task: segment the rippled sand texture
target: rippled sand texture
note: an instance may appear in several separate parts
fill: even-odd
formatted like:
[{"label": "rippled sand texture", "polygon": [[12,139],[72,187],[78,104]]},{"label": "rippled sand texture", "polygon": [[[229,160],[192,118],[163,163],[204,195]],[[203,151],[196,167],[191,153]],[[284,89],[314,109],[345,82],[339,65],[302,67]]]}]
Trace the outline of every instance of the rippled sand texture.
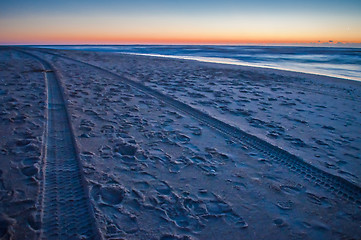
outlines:
[{"label": "rippled sand texture", "polygon": [[103,53],[91,53],[80,54],[65,50],[64,54],[89,62],[120,74],[124,74],[128,77],[160,91],[170,96],[205,112],[223,121],[259,137],[296,155],[324,170],[347,179],[361,186],[360,148],[361,144],[360,126],[361,118],[360,112],[361,90],[359,82],[341,80],[319,76],[266,69],[253,68],[186,61],[170,60],[159,58]]},{"label": "rippled sand texture", "polygon": [[[53,53],[66,55],[72,59],[35,51],[30,51],[48,63],[56,75],[63,96],[71,134],[69,143],[73,148],[74,160],[79,167],[70,169],[78,174],[71,183],[79,187],[81,201],[74,200],[88,217],[74,223],[86,226],[84,231],[69,229],[59,222],[60,232],[65,229],[79,239],[216,239],[324,239],[357,238],[361,233],[359,227],[360,219],[359,154],[359,114],[360,84],[301,75],[281,76],[279,72],[155,58],[81,52],[53,51]],[[31,176],[24,176],[18,181],[9,181],[13,175],[7,170],[2,172],[3,185],[15,192],[25,188],[24,196],[34,204],[30,216],[44,215],[46,200],[36,205],[46,188],[38,188],[51,174],[41,159],[41,150],[38,161],[30,162],[35,170],[35,186],[26,183]],[[16,158],[24,159],[24,146],[17,146],[17,141],[23,138],[6,131],[7,139],[2,139],[1,169],[11,169],[20,176],[24,167]],[[26,220],[9,209],[1,217],[8,223],[3,236],[13,234],[15,229],[25,234],[31,227],[33,234],[51,234],[52,227],[45,228],[48,220],[41,218],[43,223],[33,220],[37,224],[19,225]],[[6,62],[7,70],[1,70],[1,80],[6,79],[8,84],[16,67],[39,69],[36,60],[14,64],[17,57],[32,59],[15,51],[3,50],[0,55],[4,59],[13,59]],[[26,119],[30,122],[41,121],[38,128],[40,141],[35,142],[40,150],[44,144],[42,137],[45,114],[49,109],[42,100],[42,105],[35,108],[43,118]],[[20,102],[21,91],[1,82],[2,98],[14,97]],[[28,81],[39,82],[39,91],[45,96],[44,73],[37,72]],[[55,217],[65,219],[81,213],[60,210]],[[24,114],[25,108],[2,111],[2,122],[12,111]],[[13,206],[14,198],[0,204],[5,209],[6,204]],[[74,58],[101,67],[105,70],[73,60]],[[67,197],[59,190],[60,198]],[[6,147],[13,142],[12,148]],[[45,177],[41,169],[45,169]]]}]

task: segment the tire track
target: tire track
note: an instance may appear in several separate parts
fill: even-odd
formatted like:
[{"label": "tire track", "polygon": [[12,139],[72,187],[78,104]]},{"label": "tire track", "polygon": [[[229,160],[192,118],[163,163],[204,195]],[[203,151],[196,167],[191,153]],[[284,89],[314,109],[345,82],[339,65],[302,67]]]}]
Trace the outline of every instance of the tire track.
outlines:
[{"label": "tire track", "polygon": [[27,52],[21,51],[23,53],[33,57],[40,62],[43,68],[46,81],[47,91],[47,122],[45,142],[45,155],[43,171],[44,177],[42,195],[42,230],[40,239],[101,239],[100,235],[96,227],[95,220],[85,187],[85,181],[82,174],[74,139],[65,103],[63,97],[60,85],[51,65],[45,61],[34,55]]},{"label": "tire track", "polygon": [[302,159],[251,134],[247,133],[236,127],[230,125],[217,119],[212,117],[205,113],[155,90],[140,83],[131,80],[124,76],[112,72],[98,66],[68,57],[42,50],[40,52],[65,59],[92,67],[120,80],[124,83],[148,95],[149,96],[159,100],[179,111],[188,115],[208,126],[236,140],[248,148],[255,150],[260,153],[271,161],[287,167],[291,171],[300,175],[311,182],[323,188],[348,201],[355,203],[359,206],[361,206],[361,187],[338,176],[333,175],[314,166],[306,162]]}]

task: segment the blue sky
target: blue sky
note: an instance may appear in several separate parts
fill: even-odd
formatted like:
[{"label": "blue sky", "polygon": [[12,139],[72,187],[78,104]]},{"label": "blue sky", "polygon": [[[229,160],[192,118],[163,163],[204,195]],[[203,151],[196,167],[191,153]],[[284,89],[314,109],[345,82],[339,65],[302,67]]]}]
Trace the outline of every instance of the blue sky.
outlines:
[{"label": "blue sky", "polygon": [[288,39],[292,42],[323,41],[361,42],[361,0],[352,0],[316,0],[292,1],[280,0],[276,1],[256,0],[251,1],[229,0],[218,1],[210,0],[191,0],[173,1],[159,0],[153,1],[139,0],[127,1],[119,0],[57,1],[33,0],[35,1],[17,0],[8,1],[0,0],[0,43],[12,42],[57,42],[58,36],[58,43],[75,42],[108,42],[137,42],[177,41],[184,42],[200,41],[209,42],[263,42],[284,42]]}]

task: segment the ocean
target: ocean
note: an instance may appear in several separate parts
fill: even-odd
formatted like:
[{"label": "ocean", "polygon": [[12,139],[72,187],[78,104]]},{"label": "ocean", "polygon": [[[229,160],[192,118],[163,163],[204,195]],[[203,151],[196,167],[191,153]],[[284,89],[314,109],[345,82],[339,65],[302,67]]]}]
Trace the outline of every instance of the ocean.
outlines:
[{"label": "ocean", "polygon": [[361,48],[322,47],[300,46],[267,46],[243,45],[239,46],[227,45],[54,45],[50,46],[33,46],[56,49],[63,49],[93,51],[122,53],[154,56],[194,60],[210,62],[270,68],[317,74],[353,80],[361,81]]}]

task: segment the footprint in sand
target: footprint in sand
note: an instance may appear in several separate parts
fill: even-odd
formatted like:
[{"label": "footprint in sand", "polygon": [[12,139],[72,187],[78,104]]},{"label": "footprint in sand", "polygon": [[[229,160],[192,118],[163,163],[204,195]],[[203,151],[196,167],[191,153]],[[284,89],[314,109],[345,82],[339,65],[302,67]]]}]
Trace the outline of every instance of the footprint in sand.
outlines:
[{"label": "footprint in sand", "polygon": [[179,133],[177,133],[175,137],[175,140],[183,144],[185,144],[189,142],[190,140],[190,138],[186,135]]},{"label": "footprint in sand", "polygon": [[30,177],[36,175],[38,172],[38,168],[37,168],[34,166],[29,166],[22,168],[21,171],[24,175]]},{"label": "footprint in sand", "polygon": [[287,225],[284,221],[283,219],[279,218],[273,220],[274,224],[278,227],[283,227]]},{"label": "footprint in sand", "polygon": [[294,202],[293,202],[290,200],[286,201],[278,201],[276,205],[278,207],[283,210],[292,210],[294,207]]},{"label": "footprint in sand", "polygon": [[292,195],[296,195],[301,192],[301,188],[296,186],[282,185],[280,187],[281,191],[287,194]]},{"label": "footprint in sand", "polygon": [[99,192],[102,200],[106,203],[113,205],[115,205],[120,204],[123,200],[125,196],[126,192],[123,188],[113,186],[115,187],[102,187]]},{"label": "footprint in sand", "polygon": [[121,155],[130,156],[134,156],[137,152],[138,148],[136,146],[126,143],[119,143],[115,145],[114,152],[117,152],[121,154]]}]

